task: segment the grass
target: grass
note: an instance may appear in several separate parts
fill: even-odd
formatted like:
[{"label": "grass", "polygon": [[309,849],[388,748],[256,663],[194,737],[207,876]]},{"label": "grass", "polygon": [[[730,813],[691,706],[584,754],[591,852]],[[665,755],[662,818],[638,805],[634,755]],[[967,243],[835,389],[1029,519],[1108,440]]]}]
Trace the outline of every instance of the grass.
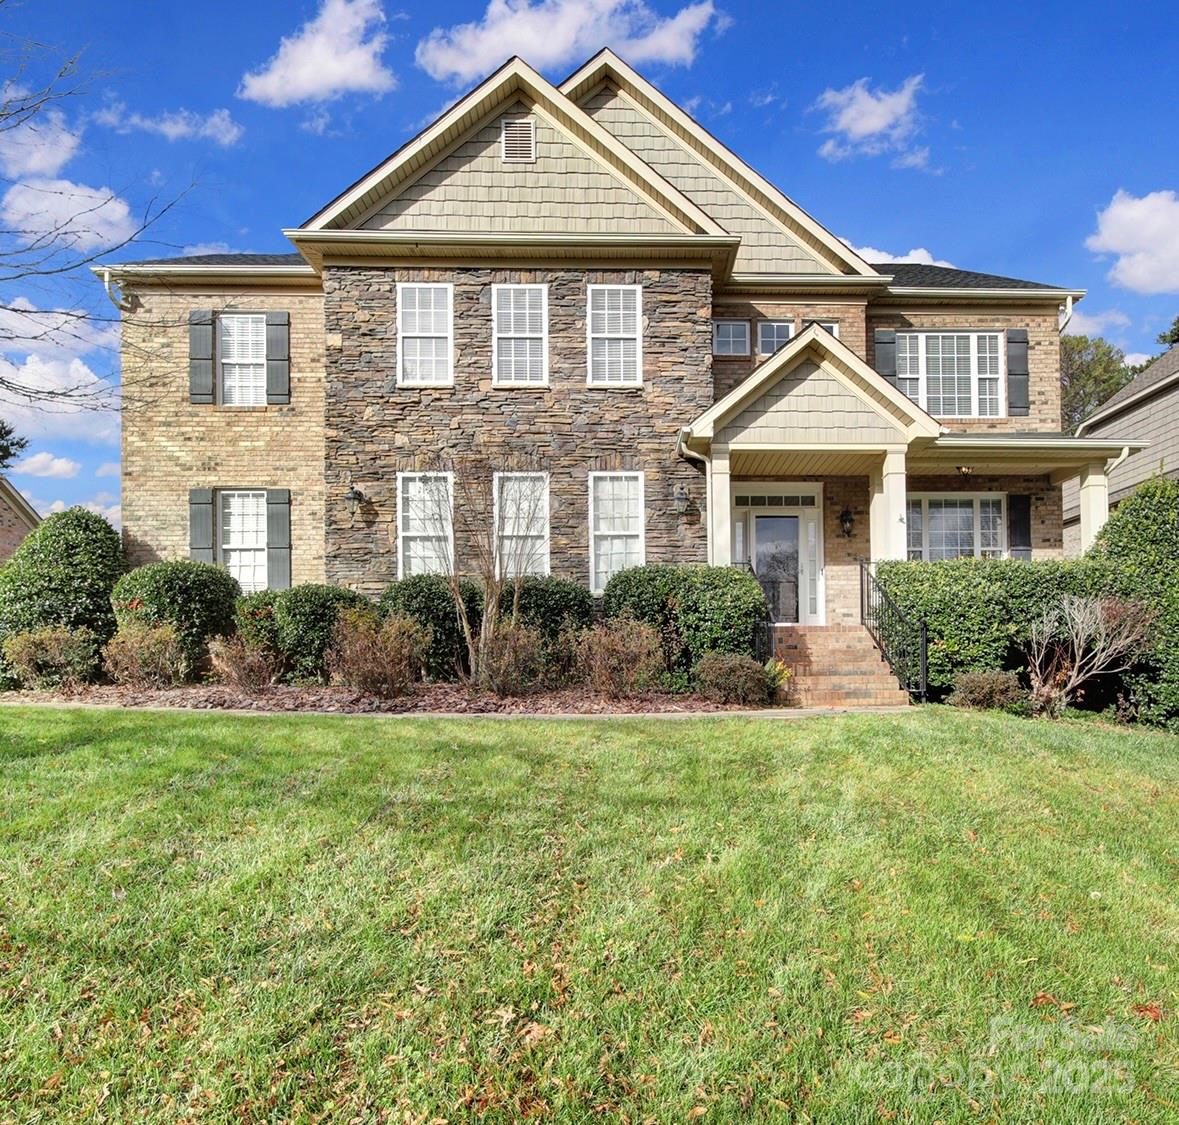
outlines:
[{"label": "grass", "polygon": [[1179,739],[938,709],[793,721],[396,721],[1,708],[0,725],[0,1119],[206,1121],[714,1120],[1163,1121],[1177,1116]]}]

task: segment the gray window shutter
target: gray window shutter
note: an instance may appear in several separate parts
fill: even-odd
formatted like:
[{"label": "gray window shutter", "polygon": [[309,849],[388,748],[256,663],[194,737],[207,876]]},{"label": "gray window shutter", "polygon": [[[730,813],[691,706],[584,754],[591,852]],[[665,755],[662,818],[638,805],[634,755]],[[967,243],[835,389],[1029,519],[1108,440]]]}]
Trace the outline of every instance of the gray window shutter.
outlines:
[{"label": "gray window shutter", "polygon": [[874,333],[874,348],[875,368],[877,372],[895,387],[897,383],[896,360],[896,330],[876,329]]},{"label": "gray window shutter", "polygon": [[268,587],[273,590],[289,589],[291,581],[290,491],[285,489],[270,489],[266,491],[267,509],[267,551]]},{"label": "gray window shutter", "polygon": [[1008,411],[1010,416],[1027,416],[1029,412],[1028,332],[1024,329],[1008,329],[1006,333],[1007,355]]},{"label": "gray window shutter", "polygon": [[1032,555],[1031,524],[1031,497],[1027,495],[1009,495],[1007,499],[1008,517],[1008,547],[1010,558],[1022,561],[1031,561]]},{"label": "gray window shutter", "polygon": [[290,404],[290,381],[289,312],[275,312],[265,313],[266,335],[266,395],[268,404]]},{"label": "gray window shutter", "polygon": [[189,556],[191,560],[211,563],[215,561],[214,538],[214,495],[212,489],[190,489],[189,494]]},{"label": "gray window shutter", "polygon": [[189,386],[190,402],[196,404],[213,404],[215,400],[214,373],[214,315],[212,310],[192,310],[189,314]]}]

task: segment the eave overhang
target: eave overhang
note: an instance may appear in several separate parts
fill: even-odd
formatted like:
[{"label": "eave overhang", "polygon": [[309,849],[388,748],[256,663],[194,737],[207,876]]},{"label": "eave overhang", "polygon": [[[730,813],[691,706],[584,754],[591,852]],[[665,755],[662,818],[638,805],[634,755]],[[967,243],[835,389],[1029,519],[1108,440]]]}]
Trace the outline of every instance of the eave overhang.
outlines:
[{"label": "eave overhang", "polygon": [[1087,465],[1113,462],[1147,447],[1149,443],[1132,440],[1082,438],[1058,435],[1014,434],[969,435],[948,433],[940,435],[931,445],[910,455],[906,471],[911,475],[1015,475],[1048,476],[1052,484],[1058,484],[1074,476]]},{"label": "eave overhang", "polygon": [[100,278],[106,277],[123,284],[128,283],[153,286],[212,285],[250,286],[269,285],[316,287],[319,283],[318,273],[310,264],[289,266],[227,265],[156,265],[136,263],[124,264],[90,266],[90,271]]},{"label": "eave overhang", "polygon": [[1085,296],[1086,290],[1038,288],[982,288],[948,287],[944,288],[888,286],[878,300],[878,304],[895,303],[910,304],[923,301],[942,303],[987,302],[997,302],[1006,304],[1053,303],[1063,303],[1069,299],[1079,300]]}]

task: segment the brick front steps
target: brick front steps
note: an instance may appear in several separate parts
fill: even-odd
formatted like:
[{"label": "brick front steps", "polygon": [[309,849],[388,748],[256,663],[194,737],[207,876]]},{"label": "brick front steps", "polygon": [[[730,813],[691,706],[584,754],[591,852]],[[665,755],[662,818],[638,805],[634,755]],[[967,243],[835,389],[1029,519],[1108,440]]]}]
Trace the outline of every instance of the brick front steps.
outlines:
[{"label": "brick front steps", "polygon": [[793,674],[791,684],[792,699],[801,707],[822,707],[907,706],[910,696],[901,687],[863,626],[780,626],[772,626],[772,654],[790,666]]}]

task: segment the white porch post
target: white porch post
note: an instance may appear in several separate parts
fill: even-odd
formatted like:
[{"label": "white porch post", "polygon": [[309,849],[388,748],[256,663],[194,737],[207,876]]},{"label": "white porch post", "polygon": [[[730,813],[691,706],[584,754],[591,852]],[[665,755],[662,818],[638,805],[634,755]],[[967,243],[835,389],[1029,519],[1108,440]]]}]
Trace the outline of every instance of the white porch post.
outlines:
[{"label": "white porch post", "polygon": [[1079,485],[1079,503],[1081,551],[1085,551],[1093,544],[1109,516],[1108,480],[1104,462],[1095,462],[1084,466],[1080,472]]},{"label": "white porch post", "polygon": [[907,496],[906,473],[906,459],[904,450],[890,450],[885,453],[882,464],[870,474],[870,502],[869,506],[870,556],[872,561],[907,558],[906,521]]},{"label": "white porch post", "polygon": [[713,566],[727,566],[732,564],[731,494],[729,467],[729,455],[727,447],[713,446],[709,469],[709,515],[710,559]]}]

